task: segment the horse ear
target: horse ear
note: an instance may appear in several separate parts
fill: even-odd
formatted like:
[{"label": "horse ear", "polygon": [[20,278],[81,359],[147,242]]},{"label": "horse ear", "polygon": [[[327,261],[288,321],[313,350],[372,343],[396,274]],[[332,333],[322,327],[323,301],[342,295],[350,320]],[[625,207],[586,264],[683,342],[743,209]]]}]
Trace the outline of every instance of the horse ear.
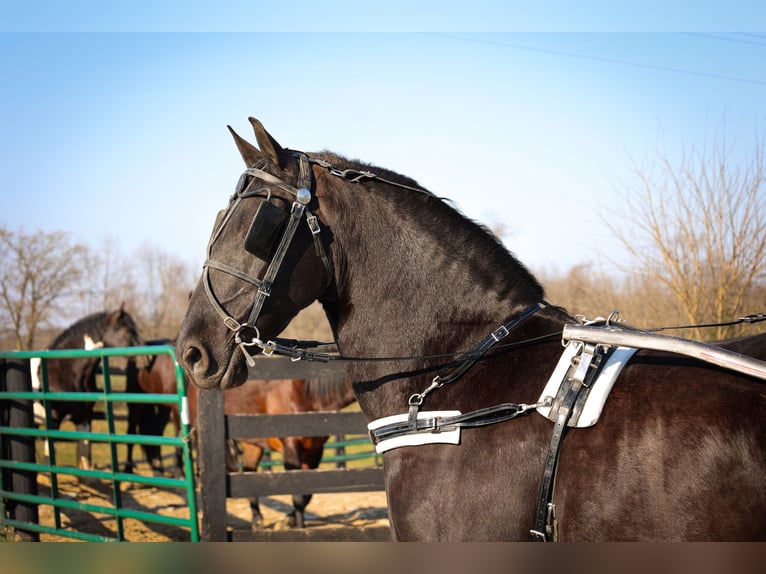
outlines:
[{"label": "horse ear", "polygon": [[114,325],[118,323],[120,319],[125,313],[125,302],[123,301],[118,309],[112,312],[107,314],[106,321],[108,325]]},{"label": "horse ear", "polygon": [[278,166],[281,170],[286,166],[290,156],[270,134],[265,129],[259,120],[253,117],[248,118],[253,127],[258,144],[261,150],[267,157],[273,165]]},{"label": "horse ear", "polygon": [[229,126],[227,126],[247,167],[254,167],[264,156],[257,148],[242,138]]}]

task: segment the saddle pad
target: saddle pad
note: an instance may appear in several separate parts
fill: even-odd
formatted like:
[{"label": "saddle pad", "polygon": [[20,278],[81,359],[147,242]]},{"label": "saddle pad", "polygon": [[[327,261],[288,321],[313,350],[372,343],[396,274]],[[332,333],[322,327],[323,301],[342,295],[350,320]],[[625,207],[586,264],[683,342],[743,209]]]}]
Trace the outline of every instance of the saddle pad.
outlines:
[{"label": "saddle pad", "polygon": [[[577,428],[583,428],[595,425],[599,419],[608,396],[617,378],[636,350],[636,348],[618,346],[609,356],[605,364],[592,384],[579,418],[575,421],[571,421],[568,425]],[[538,401],[543,402],[546,397],[555,398],[561,385],[564,381],[573,359],[579,352],[581,348],[580,343],[570,342],[566,347]],[[537,408],[537,412],[555,423],[556,417],[550,415],[551,406],[542,406]]]},{"label": "saddle pad", "polygon": [[[460,444],[460,426],[450,430],[412,433],[384,440],[376,444],[376,452],[380,454],[392,449],[404,446],[418,446],[428,444]],[[395,423],[406,422],[410,416],[406,413],[377,419],[368,424],[368,430],[374,430],[389,424]],[[462,413],[458,410],[451,410],[447,411],[420,411],[417,416],[418,420],[439,417],[447,417],[456,416]]]}]

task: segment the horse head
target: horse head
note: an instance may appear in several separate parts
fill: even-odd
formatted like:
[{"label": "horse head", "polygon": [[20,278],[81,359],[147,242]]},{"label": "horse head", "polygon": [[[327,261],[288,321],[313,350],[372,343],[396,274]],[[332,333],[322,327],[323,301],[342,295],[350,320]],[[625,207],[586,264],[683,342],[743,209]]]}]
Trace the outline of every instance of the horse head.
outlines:
[{"label": "horse head", "polygon": [[282,148],[255,118],[250,118],[259,148],[246,141],[229,128],[246,166],[227,207],[219,212],[209,242],[202,276],[191,296],[176,346],[178,359],[195,384],[204,388],[228,388],[243,384],[247,378],[246,360],[256,343],[278,335],[298,312],[323,295],[334,279],[327,250],[330,240],[329,232],[316,216],[319,206],[315,178],[307,156]]},{"label": "horse head", "polygon": [[104,319],[104,326],[103,333],[99,341],[94,343],[102,346],[111,347],[117,347],[138,346],[144,344],[139,334],[135,323],[131,315],[124,310],[124,303],[117,310],[107,313]]}]

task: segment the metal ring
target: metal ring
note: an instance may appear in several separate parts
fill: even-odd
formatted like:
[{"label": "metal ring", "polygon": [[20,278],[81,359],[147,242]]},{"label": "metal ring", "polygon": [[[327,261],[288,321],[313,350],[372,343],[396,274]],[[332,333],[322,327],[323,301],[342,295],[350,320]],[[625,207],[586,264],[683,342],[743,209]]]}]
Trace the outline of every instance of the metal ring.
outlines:
[{"label": "metal ring", "polygon": [[423,402],[424,398],[423,394],[420,394],[416,393],[412,395],[411,395],[408,400],[408,405],[411,406],[421,406]]}]

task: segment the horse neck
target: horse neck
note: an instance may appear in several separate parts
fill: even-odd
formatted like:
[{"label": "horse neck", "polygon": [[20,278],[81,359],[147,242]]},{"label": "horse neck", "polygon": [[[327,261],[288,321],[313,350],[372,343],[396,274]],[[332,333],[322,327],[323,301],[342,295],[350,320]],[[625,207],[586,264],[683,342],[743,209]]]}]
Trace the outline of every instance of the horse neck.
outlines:
[{"label": "horse neck", "polygon": [[311,402],[311,410],[323,411],[328,410],[338,410],[347,406],[356,400],[350,381],[347,378],[341,381],[316,379],[310,379],[305,381],[306,398]]},{"label": "horse neck", "polygon": [[343,352],[400,355],[426,354],[430,352],[446,352],[465,347],[467,340],[482,338],[525,308],[543,298],[542,288],[526,269],[478,226],[432,197],[425,200],[437,213],[432,217],[422,204],[409,209],[371,193],[351,191],[345,198],[346,217],[336,217],[332,226],[334,259],[340,262],[335,274],[338,292],[336,334]]},{"label": "horse neck", "polygon": [[84,348],[84,338],[87,334],[96,344],[100,339],[104,331],[104,321],[107,313],[102,312],[90,315],[78,321],[66,329],[56,337],[50,346],[51,349],[66,348]]}]

